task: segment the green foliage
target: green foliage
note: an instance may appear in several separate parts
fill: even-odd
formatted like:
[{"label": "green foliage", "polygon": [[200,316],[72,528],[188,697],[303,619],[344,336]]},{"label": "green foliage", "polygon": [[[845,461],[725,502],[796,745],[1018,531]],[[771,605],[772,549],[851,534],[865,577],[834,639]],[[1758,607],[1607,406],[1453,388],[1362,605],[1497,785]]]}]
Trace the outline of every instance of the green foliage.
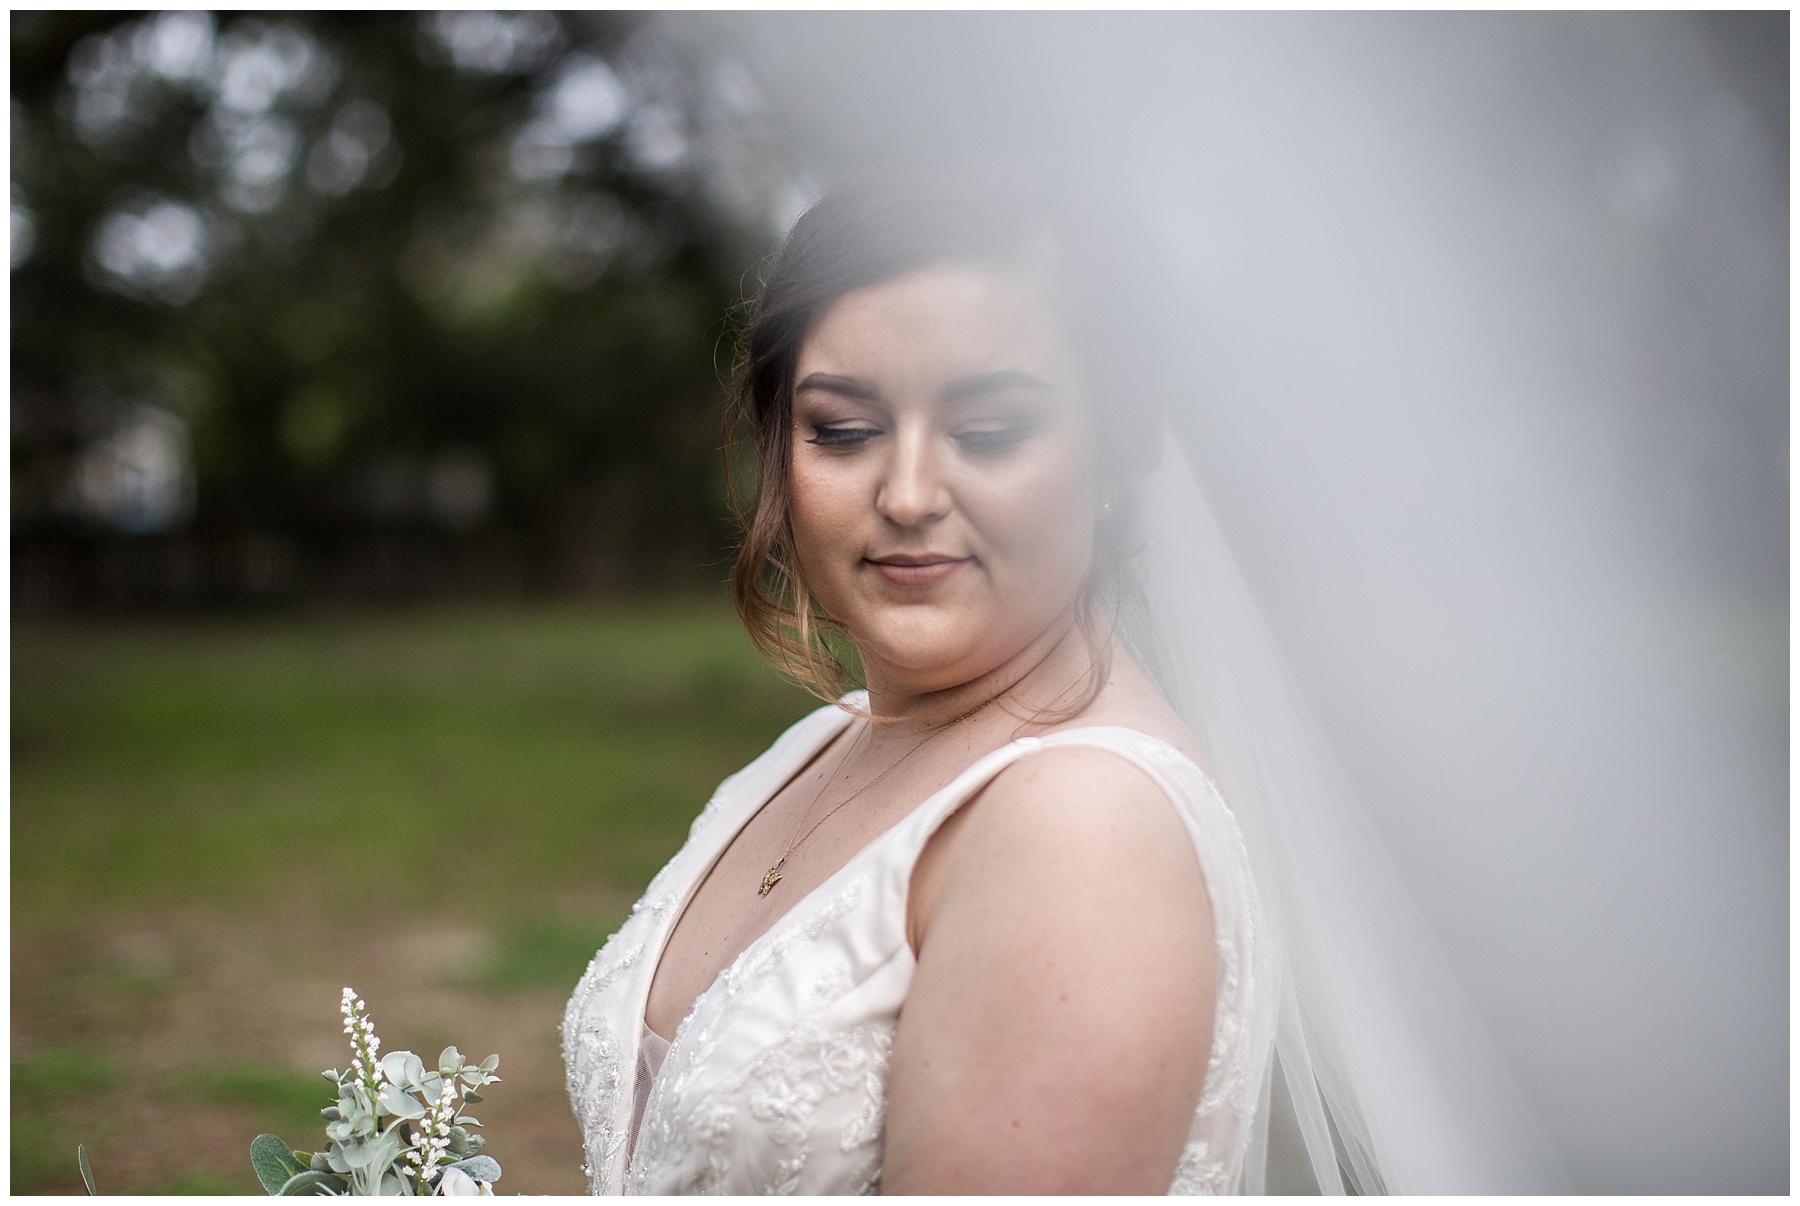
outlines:
[{"label": "green foliage", "polygon": [[88,1093],[112,1087],[120,1079],[116,1068],[85,1050],[60,1048],[41,1051],[12,1064],[12,1089],[15,1108],[30,1101],[74,1093]]},{"label": "green foliage", "polygon": [[251,1188],[238,1181],[218,1176],[209,1172],[196,1170],[182,1173],[161,1186],[157,1192],[161,1195],[172,1196],[243,1196]]},{"label": "green foliage", "polygon": [[[72,1107],[119,1083],[119,1070],[84,1048],[53,1048],[14,1061],[12,1065],[11,1120],[11,1157],[14,1192],[29,1192],[69,1178],[68,1145],[72,1137],[64,1119]],[[89,1194],[94,1193],[91,1168],[84,1143],[75,1143],[76,1169]],[[92,1133],[81,1131],[89,1140]]]},{"label": "green foliage", "polygon": [[[354,537],[457,526],[427,509],[373,502],[384,474],[420,478],[447,452],[473,452],[493,476],[486,528],[512,535],[537,586],[594,575],[619,584],[694,574],[726,541],[717,458],[721,319],[769,238],[759,216],[723,210],[695,165],[672,171],[643,161],[625,120],[577,145],[567,170],[533,179],[514,170],[514,137],[545,108],[563,66],[598,60],[627,82],[625,102],[689,123],[705,90],[679,78],[702,67],[678,56],[646,61],[639,15],[611,12],[556,15],[553,53],[517,68],[484,73],[429,52],[428,14],[334,12],[209,16],[218,51],[279,32],[326,65],[315,78],[244,117],[193,85],[130,64],[155,15],[39,12],[13,18],[14,203],[32,216],[31,252],[12,274],[14,532],[72,541],[86,531],[62,503],[75,459],[134,401],[151,402],[185,421],[198,485],[193,527],[202,533],[284,532],[315,552]],[[195,292],[134,288],[96,265],[96,243],[108,220],[158,201],[203,219],[211,250]],[[230,155],[205,150],[221,129],[262,130],[293,151],[271,194],[247,200],[233,181]],[[345,115],[373,107],[381,133],[368,172],[340,196],[317,186],[317,165],[343,139]],[[111,103],[107,87],[124,88],[120,118],[97,126],[79,116]],[[102,43],[114,48],[112,85],[93,82]]]},{"label": "green foliage", "polygon": [[276,1136],[262,1135],[252,1145],[252,1161],[268,1192],[285,1196],[314,1196],[328,1192],[360,1196],[444,1194],[448,1182],[460,1180],[473,1192],[475,1179],[490,1185],[501,1176],[500,1164],[480,1154],[485,1140],[470,1130],[480,1121],[462,1112],[464,1105],[482,1100],[476,1090],[499,1081],[497,1054],[477,1064],[466,1063],[456,1047],[445,1048],[432,1069],[411,1051],[396,1051],[376,1059],[380,1045],[361,1000],[349,987],[344,989],[343,1010],[354,1056],[349,1070],[325,1073],[338,1087],[336,1104],[323,1110],[328,1148],[309,1157],[289,1152]]},{"label": "green foliage", "polygon": [[611,928],[594,925],[573,925],[553,920],[542,920],[509,927],[502,935],[492,958],[471,981],[478,986],[504,990],[551,988],[570,990],[611,932]]},{"label": "green foliage", "polygon": [[37,1193],[60,1183],[66,1187],[70,1177],[67,1143],[74,1135],[39,1103],[29,1103],[22,1109],[16,1099],[9,1122],[11,1191],[15,1194]]},{"label": "green foliage", "polygon": [[283,1129],[310,1129],[318,1125],[321,1110],[333,1100],[328,1086],[315,1074],[303,1074],[286,1069],[255,1066],[225,1068],[209,1078],[202,1087],[205,1095],[216,1100],[246,1104]]},{"label": "green foliage", "polygon": [[272,1134],[261,1134],[252,1141],[250,1152],[252,1167],[266,1192],[272,1195],[281,1194],[284,1187],[296,1176],[310,1171],[311,1162],[310,1155],[291,1151],[283,1140]]},{"label": "green foliage", "polygon": [[455,1162],[451,1167],[458,1169],[470,1177],[479,1181],[493,1182],[500,1176],[500,1165],[489,1156],[477,1155]]},{"label": "green foliage", "polygon": [[[712,789],[813,704],[759,663],[730,612],[717,604],[672,604],[653,609],[441,609],[388,615],[16,628],[13,642],[13,872],[15,925],[49,922],[95,906],[143,901],[331,901],[310,868],[342,864],[368,848],[416,843],[419,833],[452,833],[483,850],[483,876],[451,882],[421,862],[401,861],[365,889],[364,906],[435,908],[451,900],[498,917],[532,915],[563,891],[613,884],[627,902],[677,847]],[[551,971],[538,957],[562,941],[544,934],[492,973],[519,982]]]},{"label": "green foliage", "polygon": [[[242,1141],[268,1130],[313,1148],[333,1086],[256,1062],[271,1053],[228,1051],[152,1071],[125,1057],[156,1041],[156,1015],[192,996],[196,961],[178,945],[156,955],[129,954],[94,937],[117,929],[117,918],[191,908],[244,920],[262,940],[274,918],[333,907],[333,880],[316,869],[357,865],[370,848],[412,849],[439,838],[482,851],[481,874],[444,880],[424,860],[394,859],[361,886],[361,904],[330,924],[365,925],[376,914],[409,923],[425,912],[493,937],[490,957],[429,972],[472,988],[553,996],[567,989],[653,873],[683,841],[690,821],[721,778],[742,766],[814,702],[760,664],[727,605],[704,600],[629,607],[458,607],[204,619],[15,623],[12,645],[12,917],[16,951],[78,945],[81,955],[43,968],[14,961],[14,1023],[45,1036],[46,1048],[15,1047],[10,1188],[19,1193],[81,1192],[71,1153],[80,1140],[96,1155],[109,1192],[169,1192],[187,1185],[257,1189],[248,1167],[124,1166],[107,1153],[131,1140],[145,1109],[235,1114]],[[330,952],[297,935],[291,953],[315,974],[329,964]]]},{"label": "green foliage", "polygon": [[308,1170],[297,1174],[275,1191],[280,1196],[331,1196],[344,1194],[348,1188],[345,1181],[331,1173],[315,1170]]}]

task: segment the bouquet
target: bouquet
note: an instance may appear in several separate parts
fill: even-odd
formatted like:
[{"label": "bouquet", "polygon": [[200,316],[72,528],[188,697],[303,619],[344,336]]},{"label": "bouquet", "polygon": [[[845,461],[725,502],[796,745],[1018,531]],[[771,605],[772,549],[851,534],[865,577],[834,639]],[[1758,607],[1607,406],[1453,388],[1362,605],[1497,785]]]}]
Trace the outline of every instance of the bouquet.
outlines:
[{"label": "bouquet", "polygon": [[323,1075],[337,1087],[337,1102],[325,1108],[327,1148],[313,1153],[293,1151],[276,1135],[262,1134],[251,1145],[251,1161],[258,1178],[270,1195],[438,1195],[442,1196],[489,1195],[502,1173],[498,1162],[482,1153],[485,1141],[468,1128],[482,1124],[462,1110],[483,1100],[478,1089],[497,1081],[498,1055],[491,1055],[478,1065],[466,1063],[455,1047],[445,1048],[433,1069],[408,1050],[383,1055],[363,1001],[346,986],[341,1005],[353,1057],[347,1071],[328,1070]]}]

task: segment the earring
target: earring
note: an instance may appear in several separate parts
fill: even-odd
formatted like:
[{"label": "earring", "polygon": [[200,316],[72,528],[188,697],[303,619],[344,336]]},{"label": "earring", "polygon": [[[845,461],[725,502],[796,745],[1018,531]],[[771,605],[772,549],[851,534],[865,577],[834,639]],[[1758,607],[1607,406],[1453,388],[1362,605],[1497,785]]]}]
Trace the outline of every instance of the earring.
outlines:
[{"label": "earring", "polygon": [[1101,499],[1098,510],[1098,515],[1100,519],[1107,519],[1112,515],[1114,508],[1114,501],[1112,495],[1109,494]]}]

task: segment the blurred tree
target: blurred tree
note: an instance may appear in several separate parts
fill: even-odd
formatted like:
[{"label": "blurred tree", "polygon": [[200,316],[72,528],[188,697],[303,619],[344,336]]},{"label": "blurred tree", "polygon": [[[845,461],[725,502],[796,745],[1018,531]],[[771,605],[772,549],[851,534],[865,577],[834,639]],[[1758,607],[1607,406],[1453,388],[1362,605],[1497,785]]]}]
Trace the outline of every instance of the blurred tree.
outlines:
[{"label": "blurred tree", "polygon": [[15,600],[30,608],[85,601],[490,588],[614,589],[717,578],[726,543],[716,415],[730,339],[723,318],[773,231],[769,183],[726,178],[715,148],[733,143],[732,101],[634,15],[464,12],[428,14],[13,13],[13,489]]}]

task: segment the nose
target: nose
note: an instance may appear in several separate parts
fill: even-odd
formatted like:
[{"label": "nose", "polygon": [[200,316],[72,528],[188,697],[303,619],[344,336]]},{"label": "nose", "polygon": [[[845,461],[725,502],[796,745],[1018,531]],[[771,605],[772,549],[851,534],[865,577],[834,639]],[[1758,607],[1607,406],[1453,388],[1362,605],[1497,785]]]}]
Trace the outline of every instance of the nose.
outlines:
[{"label": "nose", "polygon": [[929,424],[903,424],[897,432],[877,486],[875,505],[878,512],[890,522],[903,527],[915,527],[942,519],[954,506],[950,489],[940,470],[934,450]]}]

